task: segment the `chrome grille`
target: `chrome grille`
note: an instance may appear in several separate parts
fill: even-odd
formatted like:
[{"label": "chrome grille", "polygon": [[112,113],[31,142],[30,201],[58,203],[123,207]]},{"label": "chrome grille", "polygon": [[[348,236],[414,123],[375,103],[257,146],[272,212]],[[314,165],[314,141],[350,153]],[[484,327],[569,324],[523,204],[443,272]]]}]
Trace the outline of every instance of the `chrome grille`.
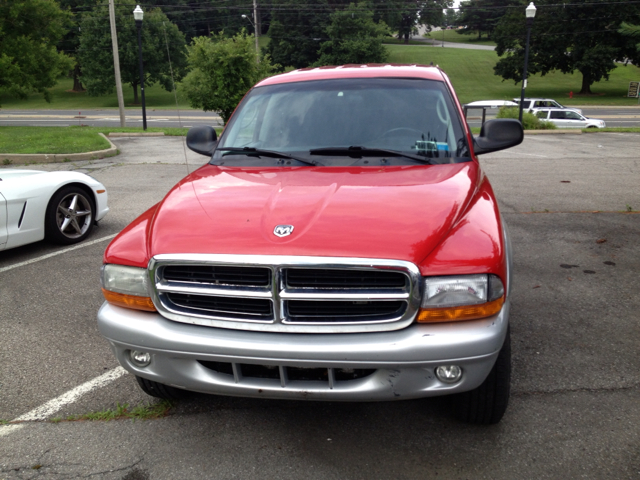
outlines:
[{"label": "chrome grille", "polygon": [[169,281],[207,284],[216,285],[229,285],[246,286],[265,287],[269,286],[271,276],[269,269],[265,268],[234,267],[226,266],[171,265],[166,267],[163,272],[164,278]]},{"label": "chrome grille", "polygon": [[280,332],[299,332],[318,333],[372,331],[384,331],[402,328],[412,322],[418,309],[420,297],[420,275],[416,266],[408,262],[373,259],[353,259],[326,257],[245,256],[223,255],[161,255],[153,258],[149,267],[154,303],[161,314],[172,320],[215,327]]},{"label": "chrome grille", "polygon": [[193,295],[169,292],[167,296],[168,301],[185,312],[196,311],[211,315],[220,315],[240,319],[261,319],[268,320],[272,318],[273,314],[270,301],[263,299],[224,297],[215,296]]},{"label": "chrome grille", "polygon": [[408,279],[406,275],[398,272],[388,271],[317,269],[288,268],[286,271],[285,283],[288,288],[328,288],[332,289],[345,288],[361,289],[380,288],[400,288],[405,287]]},{"label": "chrome grille", "polygon": [[334,322],[357,321],[358,318],[363,318],[369,320],[382,320],[400,317],[407,304],[403,301],[307,301],[291,300],[286,303],[287,310],[286,314],[292,321],[307,322]]}]

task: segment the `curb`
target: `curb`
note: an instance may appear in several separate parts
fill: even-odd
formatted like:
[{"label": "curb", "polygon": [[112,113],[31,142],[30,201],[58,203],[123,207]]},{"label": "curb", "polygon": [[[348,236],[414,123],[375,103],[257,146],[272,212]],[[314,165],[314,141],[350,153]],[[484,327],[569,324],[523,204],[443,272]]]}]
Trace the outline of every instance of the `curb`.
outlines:
[{"label": "curb", "polygon": [[524,134],[529,135],[541,135],[562,134],[576,134],[578,135],[582,134],[581,129],[557,129],[553,130],[524,130]]},{"label": "curb", "polygon": [[113,138],[120,137],[152,137],[165,136],[164,132],[111,132],[108,136]]},{"label": "curb", "polygon": [[8,160],[11,164],[40,163],[58,163],[74,161],[91,160],[114,156],[119,154],[117,147],[104,134],[98,133],[110,143],[110,148],[103,150],[71,154],[0,154],[0,161]]}]

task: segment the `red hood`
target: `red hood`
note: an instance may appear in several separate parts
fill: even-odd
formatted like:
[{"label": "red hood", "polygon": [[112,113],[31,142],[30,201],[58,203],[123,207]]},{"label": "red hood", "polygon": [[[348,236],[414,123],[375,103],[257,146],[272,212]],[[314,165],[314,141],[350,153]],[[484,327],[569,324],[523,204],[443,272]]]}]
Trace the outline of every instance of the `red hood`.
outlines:
[{"label": "red hood", "polygon": [[[159,206],[151,227],[148,248],[148,255],[191,253],[334,256],[398,259],[419,263],[439,244],[455,222],[475,191],[478,169],[474,162],[449,165],[361,168],[346,167],[288,168],[228,168],[208,165],[196,171],[171,190]],[[273,234],[276,225],[294,225],[291,236],[280,238]]]}]

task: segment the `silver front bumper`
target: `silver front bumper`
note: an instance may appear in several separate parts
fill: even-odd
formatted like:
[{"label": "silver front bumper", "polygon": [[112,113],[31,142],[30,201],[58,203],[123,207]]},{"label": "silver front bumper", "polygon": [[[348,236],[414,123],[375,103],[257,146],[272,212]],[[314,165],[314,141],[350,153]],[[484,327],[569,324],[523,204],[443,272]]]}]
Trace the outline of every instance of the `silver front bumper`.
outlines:
[{"label": "silver front bumper", "polygon": [[[507,332],[509,305],[508,301],[499,314],[482,320],[428,325],[415,324],[397,331],[372,333],[312,334],[267,333],[231,330],[173,322],[159,315],[117,307],[104,303],[98,314],[99,330],[110,342],[121,365],[135,375],[164,384],[196,392],[247,397],[347,401],[372,401],[416,398],[449,394],[474,389],[482,383],[492,368]],[[283,373],[289,367],[340,369],[375,369],[373,373],[363,378],[339,381],[287,380],[286,373],[279,379],[244,376],[238,373],[242,364],[275,366]],[[457,384],[445,384],[437,379],[434,372],[438,365],[457,365],[463,368],[463,376]],[[152,357],[150,365],[141,369],[132,363],[129,356],[131,350],[148,351]],[[220,373],[205,366],[200,362],[220,362],[233,365],[233,374]]]}]

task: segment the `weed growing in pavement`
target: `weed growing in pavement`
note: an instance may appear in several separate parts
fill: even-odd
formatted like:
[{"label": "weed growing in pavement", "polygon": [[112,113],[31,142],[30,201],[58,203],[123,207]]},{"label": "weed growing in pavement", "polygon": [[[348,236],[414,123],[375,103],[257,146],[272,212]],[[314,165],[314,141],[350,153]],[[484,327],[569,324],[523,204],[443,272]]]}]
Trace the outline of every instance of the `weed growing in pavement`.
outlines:
[{"label": "weed growing in pavement", "polygon": [[631,212],[634,211],[632,205],[631,207],[628,203],[626,206],[626,210],[627,212]]},{"label": "weed growing in pavement", "polygon": [[3,161],[3,165],[10,165],[14,162],[10,159],[6,158]]},{"label": "weed growing in pavement", "polygon": [[6,425],[10,423],[9,421],[0,419],[0,425]]},{"label": "weed growing in pavement", "polygon": [[[157,403],[151,404],[142,404],[130,408],[128,404],[117,404],[116,409],[111,409],[83,414],[69,416],[64,420],[69,421],[78,421],[82,420],[89,421],[106,421],[127,418],[134,420],[143,420],[159,418],[166,416],[175,403],[167,400],[162,400]],[[50,421],[56,423],[62,420],[57,417]]]}]

